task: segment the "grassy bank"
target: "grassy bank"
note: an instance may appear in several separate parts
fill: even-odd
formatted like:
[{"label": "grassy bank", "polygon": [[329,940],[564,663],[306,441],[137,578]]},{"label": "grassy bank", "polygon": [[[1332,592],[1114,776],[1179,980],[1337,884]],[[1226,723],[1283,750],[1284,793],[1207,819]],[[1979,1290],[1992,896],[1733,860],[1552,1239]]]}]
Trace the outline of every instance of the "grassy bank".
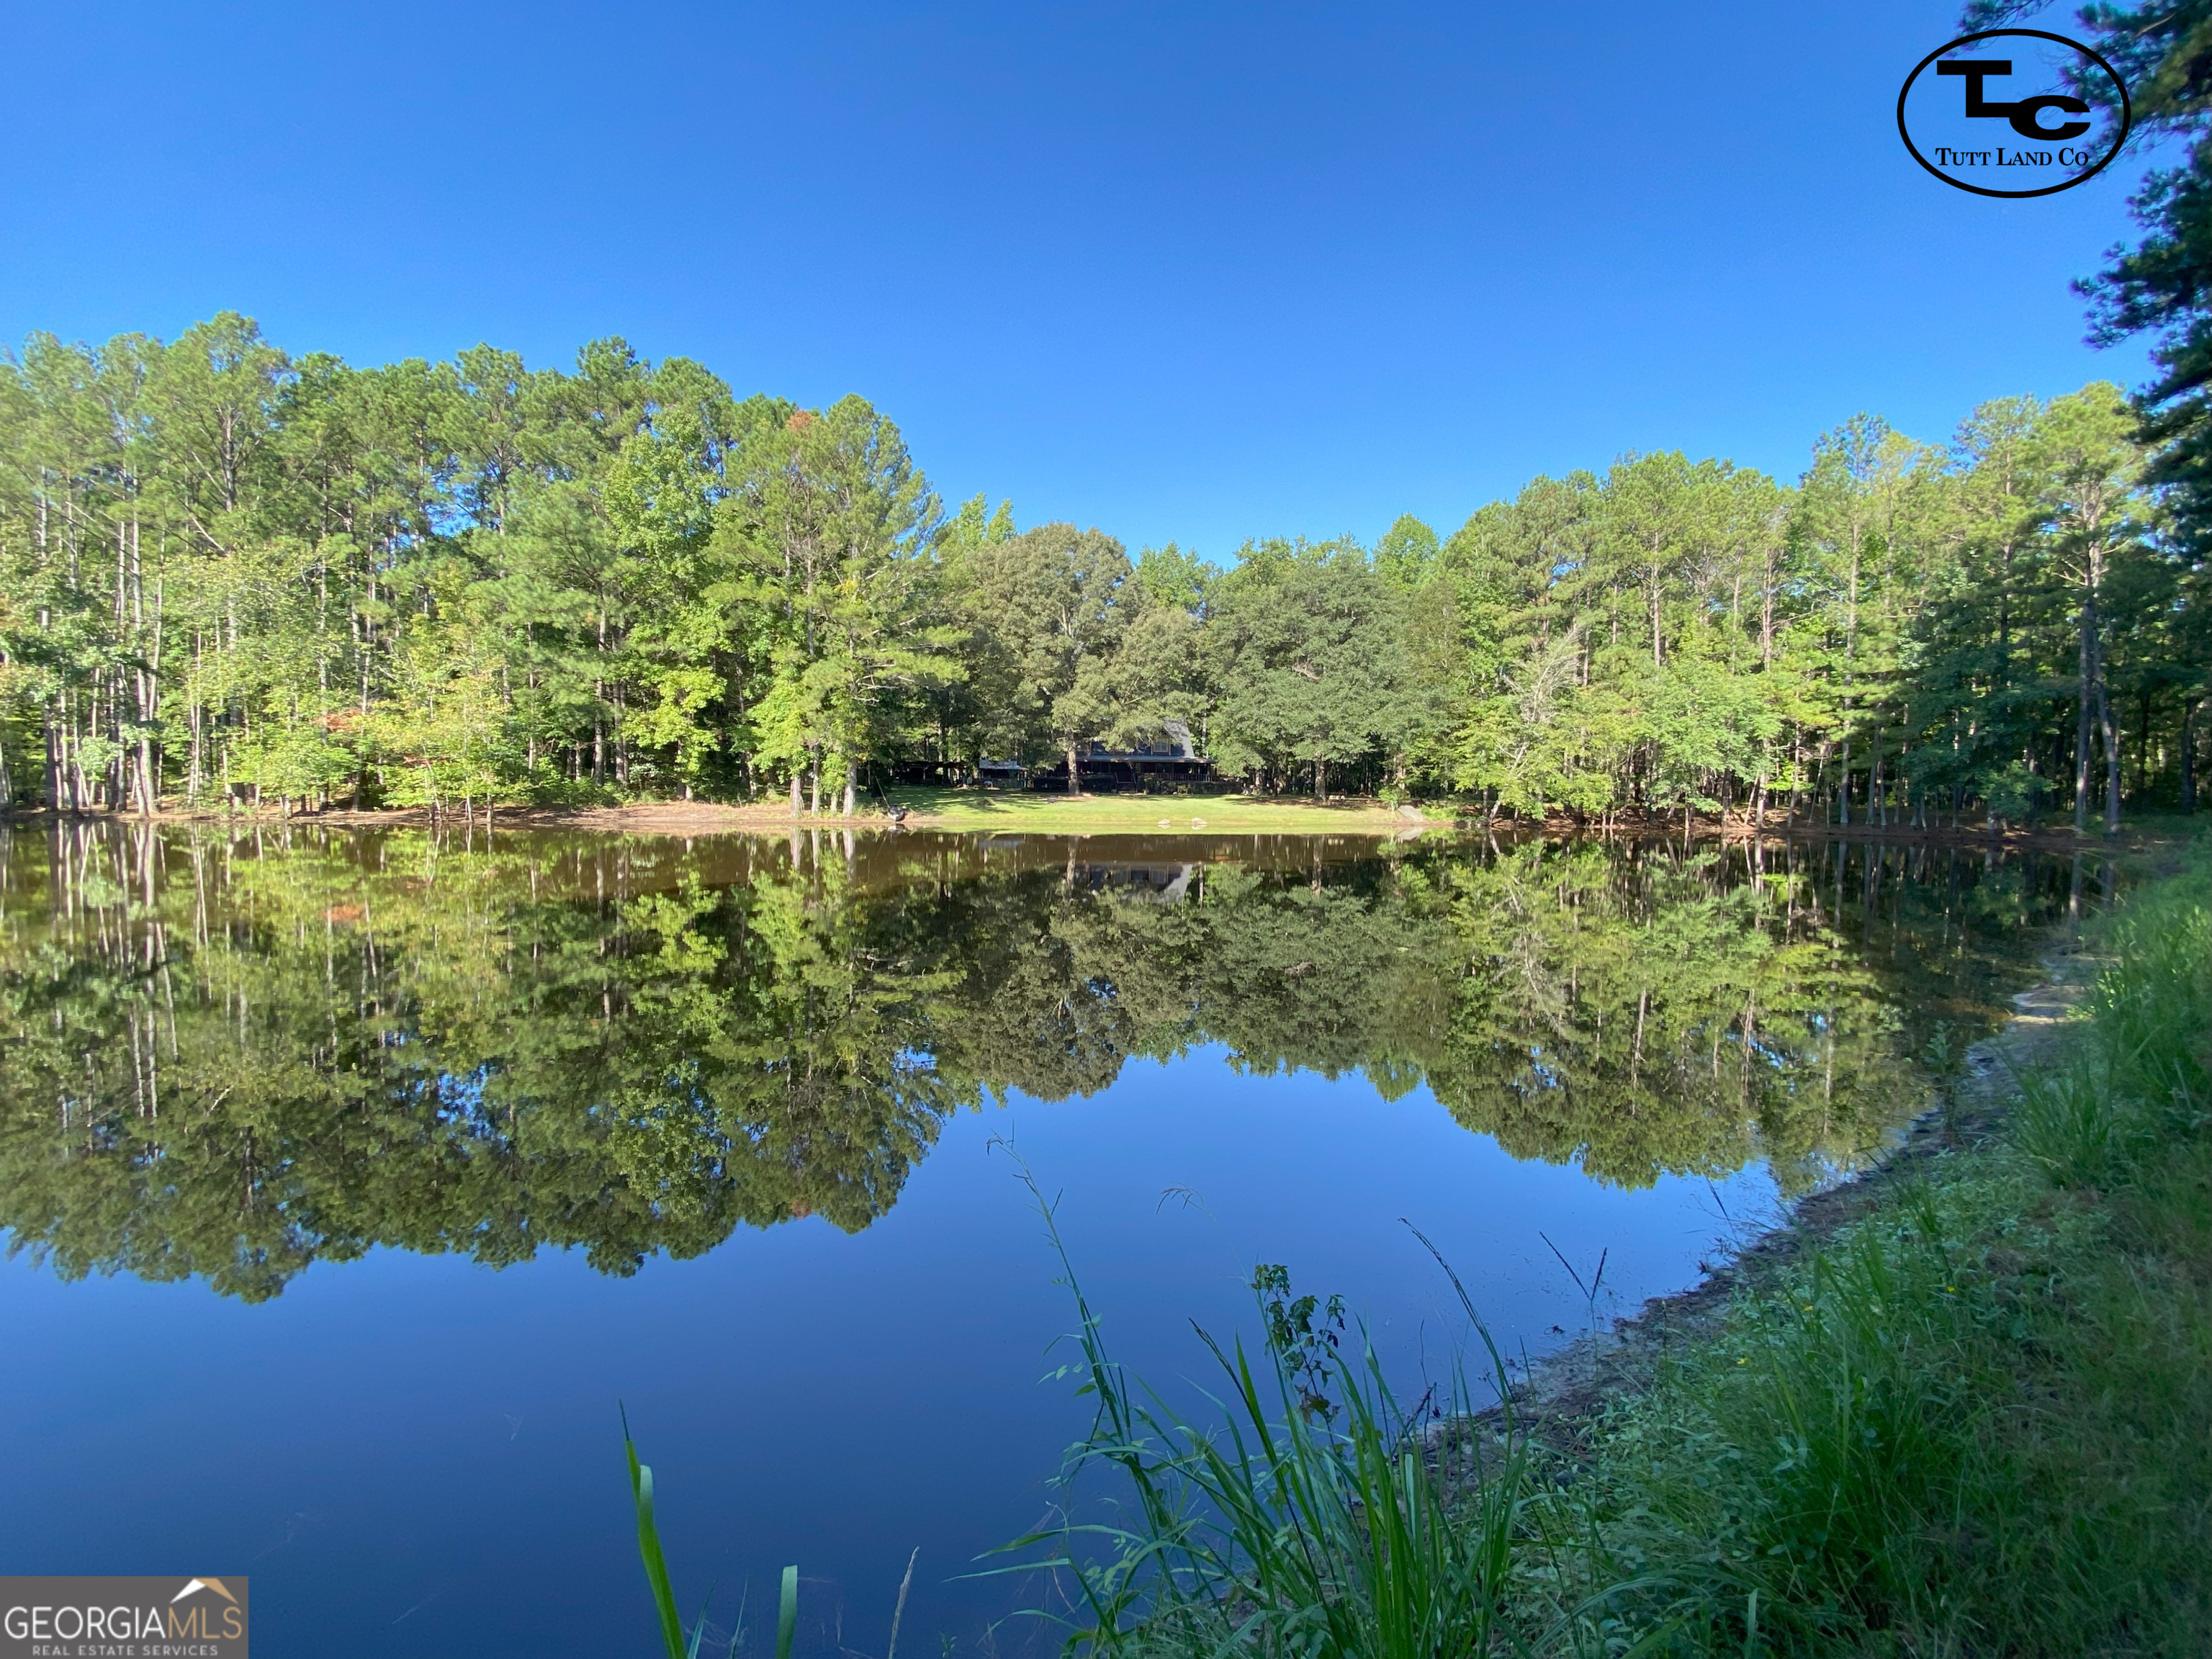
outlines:
[{"label": "grassy bank", "polygon": [[1559,1541],[1555,1580],[1522,1589],[1535,1626],[1562,1622],[1585,1643],[1613,1622],[1686,1651],[2198,1654],[2206,1650],[2212,1397],[2206,1068],[2212,940],[2202,857],[2195,872],[2146,890],[2106,930],[2111,960],[2062,1059],[2025,1078],[2000,1139],[1954,1156],[1735,1304],[1720,1333],[1668,1358],[1650,1390],[1606,1414],[1568,1482],[1531,1503],[1531,1532]]},{"label": "grassy bank", "polygon": [[2208,1040],[2212,1040],[2212,890],[2199,848],[2192,872],[2148,885],[2102,933],[2109,963],[2053,1063],[2024,1078],[2002,1130],[1892,1184],[1873,1210],[1785,1264],[1753,1276],[1717,1325],[1664,1355],[1647,1386],[1601,1410],[1570,1443],[1534,1444],[1512,1420],[1401,1409],[1376,1371],[1340,1361],[1328,1316],[1262,1273],[1263,1358],[1224,1354],[1227,1433],[1180,1421],[1119,1372],[1085,1315],[1086,1371],[1101,1416],[1063,1476],[1072,1515],[1090,1519],[1098,1476],[1118,1486],[1115,1528],[1040,1535],[1074,1583],[1073,1633],[1080,1646],[1182,1656],[1308,1654],[1434,1659],[1440,1654],[2193,1655],[2206,1651],[2212,1566],[2212,1370]]},{"label": "grassy bank", "polygon": [[1418,823],[1377,800],[1361,799],[1328,803],[1231,794],[1103,793],[1071,797],[1054,792],[903,787],[890,791],[890,798],[913,812],[909,824],[933,829],[1046,834],[1121,834],[1174,832],[1387,835],[1419,827]]}]

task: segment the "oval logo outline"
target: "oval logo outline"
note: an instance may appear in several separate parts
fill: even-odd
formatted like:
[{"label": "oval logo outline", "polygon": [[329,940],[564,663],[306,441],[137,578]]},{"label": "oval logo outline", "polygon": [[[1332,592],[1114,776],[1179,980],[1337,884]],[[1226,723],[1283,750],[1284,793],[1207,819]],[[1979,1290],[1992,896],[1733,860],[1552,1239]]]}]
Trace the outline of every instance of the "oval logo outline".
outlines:
[{"label": "oval logo outline", "polygon": [[[2108,166],[2124,146],[2131,129],[2131,105],[2124,79],[2099,52],[2069,38],[2045,30],[2008,27],[1975,32],[1952,40],[1929,53],[1908,73],[1899,94],[1895,116],[1900,138],[1915,161],[1931,175],[1963,191],[2002,199],[2021,199],[2056,194],[2087,181]],[[2059,183],[2027,190],[2002,190],[1967,183],[1943,171],[1923,155],[1911,137],[1906,119],[1906,102],[1916,82],[1929,65],[1952,51],[1978,41],[2003,37],[2029,37],[2061,45],[2094,63],[2104,72],[2118,94],[2120,118],[2112,142],[2094,165]]]}]

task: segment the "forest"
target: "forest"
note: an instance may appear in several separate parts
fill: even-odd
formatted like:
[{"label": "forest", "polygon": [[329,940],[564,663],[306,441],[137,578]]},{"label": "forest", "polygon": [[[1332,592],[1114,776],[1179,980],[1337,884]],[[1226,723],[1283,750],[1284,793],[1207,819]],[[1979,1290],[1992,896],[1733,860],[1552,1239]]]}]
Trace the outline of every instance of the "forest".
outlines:
[{"label": "forest", "polygon": [[414,829],[353,835],[313,824],[170,827],[85,821],[0,834],[0,1228],[60,1272],[204,1277],[228,1294],[267,1297],[307,1265],[387,1244],[501,1263],[573,1244],[610,1273],[811,1213],[855,1232],[888,1212],[953,1113],[1018,1093],[1042,1102],[1099,1095],[1133,1058],[1170,1059],[1215,1043],[1243,1072],[1363,1074],[1392,1101],[1424,1085],[1468,1131],[1621,1187],[1767,1161],[1790,1191],[1877,1152],[2025,976],[2006,939],[2064,913],[2067,868],[1925,846],[1754,850],[1528,838],[1490,852],[1425,841],[1323,854],[1317,837],[1216,843],[1236,860],[1161,868],[1075,862],[1072,842],[991,848],[969,836],[842,837],[820,830],[702,842]]},{"label": "forest", "polygon": [[1514,819],[1742,813],[1877,826],[2040,822],[2116,829],[2124,808],[2194,807],[2212,663],[2203,556],[2146,473],[2137,414],[2114,385],[1984,403],[1937,442],[1860,414],[1817,438],[1796,480],[1668,450],[1535,480],[1444,533],[1407,514],[1376,541],[1255,539],[1219,568],[1172,544],[1135,553],[1101,528],[1016,524],[1009,502],[941,501],[889,418],[856,395],[819,410],[732,388],[691,360],[646,361],[618,337],[591,342],[563,371],[489,347],[369,368],[277,349],[246,317],[225,313],[167,343],[135,333],[93,347],[35,334],[0,362],[0,805],[68,812],[427,807],[434,814],[639,798],[754,801],[848,817],[878,777],[969,775],[988,757],[1066,781],[1087,745],[1130,746],[1182,723],[1220,777],[1258,792],[1454,799]]}]

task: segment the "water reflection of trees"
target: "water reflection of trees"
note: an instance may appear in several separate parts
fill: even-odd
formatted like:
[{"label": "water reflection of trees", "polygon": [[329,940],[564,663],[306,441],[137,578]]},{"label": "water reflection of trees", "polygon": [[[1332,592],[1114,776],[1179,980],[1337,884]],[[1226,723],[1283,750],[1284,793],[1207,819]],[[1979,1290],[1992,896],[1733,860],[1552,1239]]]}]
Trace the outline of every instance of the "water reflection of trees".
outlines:
[{"label": "water reflection of trees", "polygon": [[1937,1021],[1972,1028],[2006,970],[1996,941],[2049,902],[2035,872],[1942,854],[1833,854],[1815,866],[1748,868],[1739,856],[1591,845],[1389,848],[1315,862],[1294,853],[1079,863],[1073,847],[823,841],[729,842],[688,858],[672,845],[514,837],[489,850],[422,836],[251,838],[78,827],[0,845],[0,1224],[62,1271],[204,1277],[232,1294],[267,1297],[313,1259],[349,1259],[379,1243],[503,1262],[574,1244],[605,1272],[711,1249],[733,1230],[813,1213],[855,1231],[886,1211],[953,1109],[1016,1091],[1051,1101],[1103,1089],[1128,1060],[1218,1042],[1247,1070],[1363,1073],[1389,1098],[1426,1083],[1455,1118],[1522,1157],[1570,1161],[1620,1184],[1771,1159],[1788,1182],[1864,1156],[1923,1097],[1917,1055]]}]

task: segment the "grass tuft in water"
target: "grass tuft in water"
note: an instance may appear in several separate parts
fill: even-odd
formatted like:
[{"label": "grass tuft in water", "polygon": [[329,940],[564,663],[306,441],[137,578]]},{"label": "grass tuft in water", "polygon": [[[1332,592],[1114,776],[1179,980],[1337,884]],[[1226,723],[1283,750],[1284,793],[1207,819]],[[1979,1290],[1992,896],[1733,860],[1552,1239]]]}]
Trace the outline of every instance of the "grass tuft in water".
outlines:
[{"label": "grass tuft in water", "polygon": [[[1059,1236],[1053,1210],[1030,1182],[1079,1314],[1079,1392],[1096,1400],[1094,1425],[1060,1473],[1065,1523],[1006,1547],[1048,1553],[1018,1571],[1048,1565],[1072,1591],[1061,1622],[1070,1653],[1226,1653],[1246,1650],[1401,1659],[1486,1653],[1497,1638],[1526,1485],[1526,1451],[1510,1417],[1477,1427],[1478,1399],[1456,1369],[1446,1395],[1401,1409],[1364,1334],[1347,1357],[1341,1304],[1292,1296],[1286,1270],[1262,1265],[1252,1282],[1266,1338],[1257,1361],[1239,1337],[1224,1347],[1200,1330],[1224,1378],[1218,1431],[1196,1425],[1130,1378],[1111,1357]],[[1120,1524],[1073,1520],[1077,1483],[1099,1468],[1121,1476],[1130,1504]]]},{"label": "grass tuft in water", "polygon": [[[626,1457],[637,1522],[640,1553],[656,1611],[658,1629],[666,1659],[696,1659],[706,1632],[712,1588],[687,1638],[684,1634],[658,1530],[654,1510],[653,1470],[640,1461],[624,1409],[621,1407]],[[790,1659],[797,1615],[797,1567],[790,1565],[782,1570],[775,1650],[776,1659]],[[731,1634],[728,1654],[735,1656],[743,1632],[742,1615]]]}]

